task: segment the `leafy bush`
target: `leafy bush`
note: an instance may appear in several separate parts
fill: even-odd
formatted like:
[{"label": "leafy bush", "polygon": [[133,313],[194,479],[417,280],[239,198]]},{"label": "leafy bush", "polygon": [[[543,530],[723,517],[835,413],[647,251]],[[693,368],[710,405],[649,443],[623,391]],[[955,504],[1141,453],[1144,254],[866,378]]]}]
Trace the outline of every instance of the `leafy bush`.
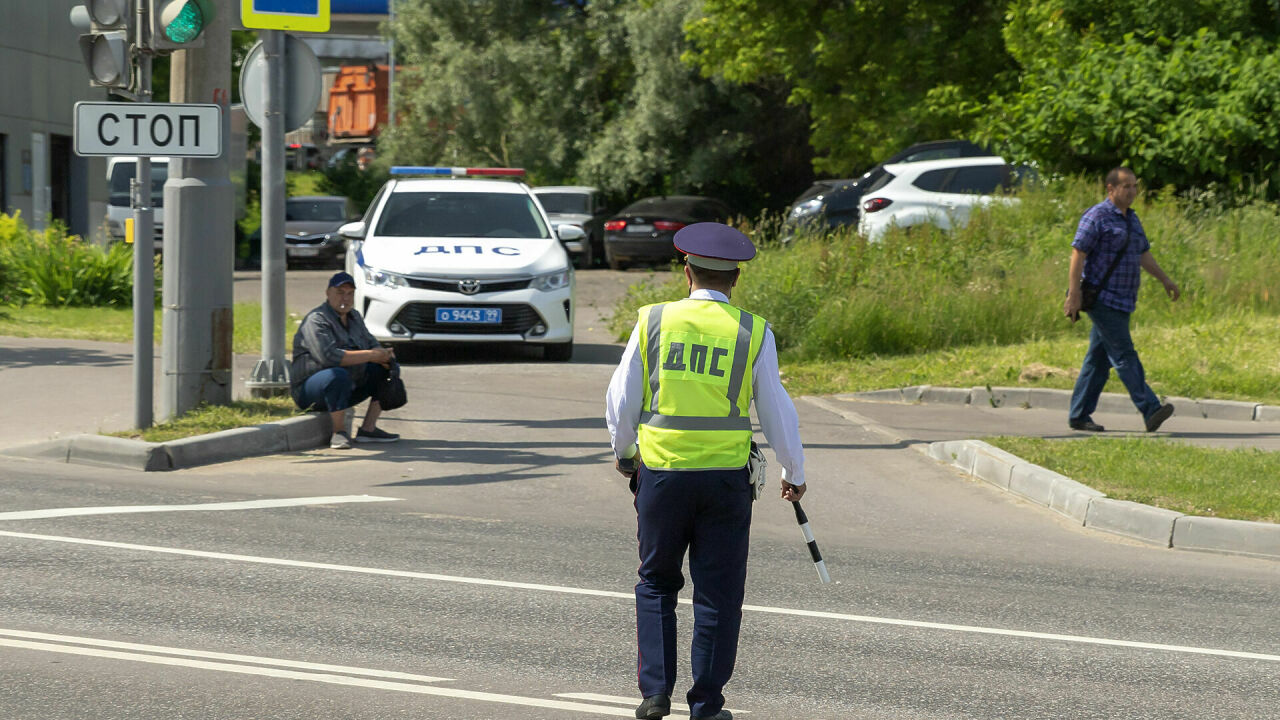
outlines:
[{"label": "leafy bush", "polygon": [[[870,244],[851,231],[799,235],[785,246],[752,227],[745,228],[761,249],[756,259],[745,265],[733,302],[771,320],[781,350],[793,361],[903,355],[975,345],[1007,345],[1060,336],[1073,331],[1060,312],[1067,281],[1071,241],[1082,212],[1103,198],[1099,182],[1076,178],[1061,180],[1023,194],[1018,205],[975,212],[967,228],[950,234],[927,227],[891,231],[881,243]],[[1166,193],[1140,199],[1136,206],[1151,240],[1155,257],[1184,292],[1179,303],[1168,302],[1159,283],[1144,281],[1138,300],[1141,325],[1180,326],[1208,321],[1234,311],[1280,314],[1274,278],[1280,275],[1280,213],[1260,200],[1235,208],[1197,204]],[[611,328],[622,337],[631,330],[638,305],[685,296],[685,279],[660,274],[647,284],[632,288],[614,311]]]},{"label": "leafy bush", "polygon": [[0,302],[7,304],[30,304],[59,307],[108,306],[126,307],[132,305],[132,246],[121,243],[115,244],[104,250],[67,234],[65,228],[56,222],[44,231],[31,231],[17,214],[11,216],[0,214]]}]

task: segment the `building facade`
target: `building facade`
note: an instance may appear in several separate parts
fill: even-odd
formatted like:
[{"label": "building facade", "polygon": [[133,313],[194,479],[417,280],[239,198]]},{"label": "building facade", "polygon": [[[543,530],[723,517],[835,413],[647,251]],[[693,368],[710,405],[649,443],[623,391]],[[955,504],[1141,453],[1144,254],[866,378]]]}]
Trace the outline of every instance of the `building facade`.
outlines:
[{"label": "building facade", "polygon": [[80,3],[75,0],[45,0],[41,2],[4,1],[0,3],[0,68],[4,68],[4,99],[0,104],[0,210],[7,213],[19,212],[28,225],[42,229],[52,219],[66,224],[73,234],[101,241],[104,237],[107,193],[104,158],[80,158],[73,151],[74,103],[84,100],[107,100],[105,89],[91,88],[78,45],[79,32],[69,23],[70,8]]}]

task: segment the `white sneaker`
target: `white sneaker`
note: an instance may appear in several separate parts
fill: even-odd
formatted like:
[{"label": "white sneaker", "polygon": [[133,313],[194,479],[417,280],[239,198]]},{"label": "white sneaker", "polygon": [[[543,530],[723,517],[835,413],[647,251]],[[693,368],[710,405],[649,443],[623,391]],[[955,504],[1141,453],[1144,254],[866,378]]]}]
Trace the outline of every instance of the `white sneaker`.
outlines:
[{"label": "white sneaker", "polygon": [[331,436],[330,449],[351,449],[351,441],[347,434],[343,432],[336,432]]}]

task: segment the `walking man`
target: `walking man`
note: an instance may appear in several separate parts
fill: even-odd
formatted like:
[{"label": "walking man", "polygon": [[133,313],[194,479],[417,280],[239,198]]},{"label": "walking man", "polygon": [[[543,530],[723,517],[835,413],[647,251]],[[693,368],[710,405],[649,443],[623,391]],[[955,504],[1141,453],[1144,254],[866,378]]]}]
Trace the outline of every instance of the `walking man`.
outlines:
[{"label": "walking man", "polygon": [[1076,430],[1100,432],[1105,429],[1091,418],[1113,366],[1142,415],[1148,432],[1154,432],[1175,412],[1172,404],[1162,404],[1146,382],[1144,370],[1130,336],[1130,317],[1135,308],[1140,281],[1140,268],[1161,282],[1171,301],[1179,298],[1180,290],[1161,268],[1150,251],[1150,244],[1137,214],[1131,207],[1138,191],[1137,175],[1128,167],[1117,167],[1106,176],[1107,199],[1084,212],[1074,239],[1069,272],[1069,287],[1063,313],[1075,323],[1083,309],[1092,321],[1090,344],[1074,387],[1069,414],[1069,426]]},{"label": "walking man", "polygon": [[725,225],[707,222],[690,225],[675,233],[675,248],[688,256],[684,272],[691,292],[687,300],[644,306],[608,389],[606,417],[619,472],[630,479],[637,513],[640,562],[636,601],[640,703],[636,718],[654,720],[668,715],[676,678],[676,603],[684,581],[681,567],[687,550],[693,585],[694,627],[691,651],[693,683],[686,696],[693,720],[731,720],[721,692],[734,670],[744,594],[753,494],[747,466],[752,434],[750,406],[754,402],[761,426],[782,468],[782,498],[794,502],[804,494],[803,455],[795,407],[780,382],[775,339],[765,320],[728,303],[739,274],[738,263],[755,257],[755,247],[744,234]]}]

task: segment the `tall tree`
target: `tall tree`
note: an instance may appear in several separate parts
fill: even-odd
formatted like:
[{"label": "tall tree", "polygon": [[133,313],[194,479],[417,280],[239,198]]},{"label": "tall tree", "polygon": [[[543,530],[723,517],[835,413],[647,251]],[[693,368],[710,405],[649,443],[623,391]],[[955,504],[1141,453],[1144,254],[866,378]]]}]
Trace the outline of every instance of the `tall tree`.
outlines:
[{"label": "tall tree", "polygon": [[789,102],[807,109],[811,119],[815,169],[826,174],[851,174],[912,142],[966,134],[975,124],[974,106],[1014,81],[1000,33],[1008,0],[720,0],[706,0],[704,15],[686,27],[694,48],[690,56],[706,74],[744,83],[775,77],[790,88]]},{"label": "tall tree", "polygon": [[400,162],[521,165],[529,170],[531,181],[542,184],[576,181],[599,185],[619,201],[651,193],[704,193],[718,195],[745,213],[783,205],[809,182],[806,120],[802,110],[785,106],[785,89],[761,84],[745,87],[702,77],[680,59],[688,49],[682,26],[697,15],[700,0],[594,0],[585,3],[554,0],[400,0],[394,32],[406,66],[398,125],[385,137],[382,155]]},{"label": "tall tree", "polygon": [[980,122],[979,136],[1018,158],[1036,160],[1055,170],[1099,174],[1120,163],[1129,164],[1151,185],[1201,186],[1218,181],[1235,185],[1265,180],[1280,188],[1280,134],[1272,119],[1280,106],[1280,56],[1274,49],[1277,15],[1274,0],[1080,0],[1071,4],[1057,0],[1015,0],[1004,32],[1009,50],[1023,70],[1019,88],[995,97]]}]

